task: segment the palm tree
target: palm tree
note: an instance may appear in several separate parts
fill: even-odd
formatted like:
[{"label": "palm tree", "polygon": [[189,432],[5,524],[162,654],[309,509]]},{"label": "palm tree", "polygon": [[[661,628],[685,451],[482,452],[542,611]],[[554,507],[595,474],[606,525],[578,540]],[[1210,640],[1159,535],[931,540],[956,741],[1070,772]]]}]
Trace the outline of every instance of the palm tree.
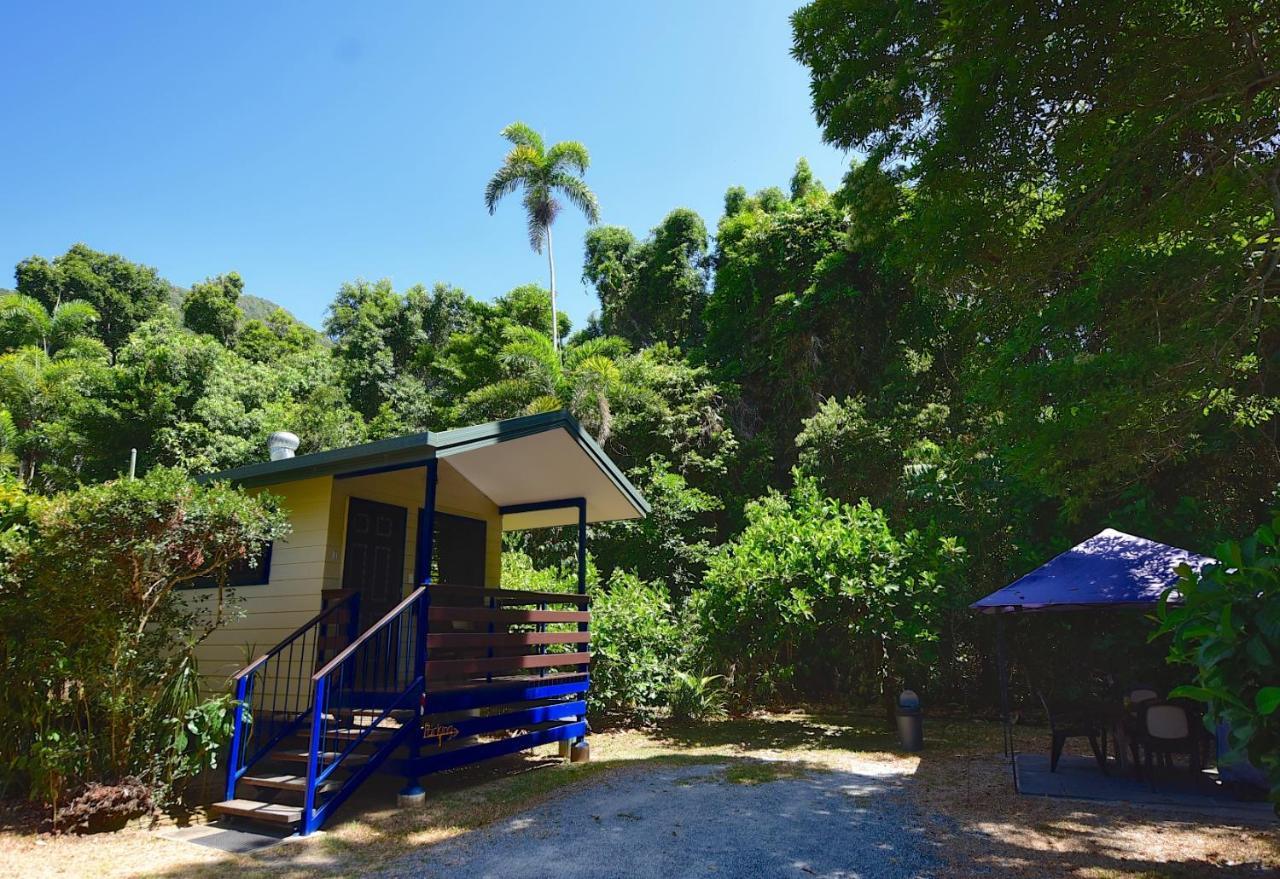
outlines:
[{"label": "palm tree", "polygon": [[589,155],[584,145],[576,141],[559,142],[546,150],[541,135],[523,123],[515,122],[502,130],[501,135],[513,145],[501,166],[486,186],[485,203],[490,215],[495,214],[499,201],[523,186],[524,192],[523,203],[527,217],[529,240],[534,252],[541,253],[545,241],[550,275],[552,348],[558,357],[559,342],[556,303],[556,282],[551,227],[561,208],[557,195],[562,196],[582,211],[591,225],[599,220],[598,200],[581,178],[589,165]]},{"label": "palm tree", "polygon": [[612,432],[614,403],[621,400],[644,397],[647,392],[628,378],[622,367],[628,352],[627,342],[617,337],[597,337],[566,347],[562,359],[545,334],[524,326],[511,326],[505,329],[507,340],[498,356],[508,376],[470,393],[464,403],[470,417],[497,418],[567,409],[582,421],[602,446],[607,443]]},{"label": "palm tree", "polygon": [[0,346],[9,350],[35,346],[51,357],[61,351],[76,352],[88,346],[97,348],[100,344],[92,337],[92,329],[99,319],[99,313],[89,302],[77,299],[58,303],[50,312],[35,298],[17,293],[11,293],[0,296]]}]

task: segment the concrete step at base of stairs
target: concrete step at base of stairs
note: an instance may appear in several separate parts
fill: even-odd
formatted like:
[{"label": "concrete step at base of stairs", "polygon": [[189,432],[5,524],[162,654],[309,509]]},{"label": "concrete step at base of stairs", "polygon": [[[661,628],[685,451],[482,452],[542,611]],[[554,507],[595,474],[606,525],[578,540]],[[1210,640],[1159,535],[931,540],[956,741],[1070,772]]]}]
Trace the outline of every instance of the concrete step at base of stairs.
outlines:
[{"label": "concrete step at base of stairs", "polygon": [[277,825],[296,825],[301,821],[302,807],[245,799],[232,799],[213,804],[212,809],[220,814],[249,819]]}]

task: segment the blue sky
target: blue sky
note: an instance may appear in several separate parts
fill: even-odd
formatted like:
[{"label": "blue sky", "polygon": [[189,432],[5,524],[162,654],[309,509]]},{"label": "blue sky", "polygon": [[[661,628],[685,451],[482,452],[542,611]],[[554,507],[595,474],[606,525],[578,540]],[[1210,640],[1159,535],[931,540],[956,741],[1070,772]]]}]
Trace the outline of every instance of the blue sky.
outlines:
[{"label": "blue sky", "polygon": [[[482,204],[482,187],[505,153],[499,129],[519,118],[554,140],[581,139],[593,153],[587,180],[601,198],[603,222],[628,226],[642,236],[672,207],[693,207],[714,228],[726,187],[784,185],[801,154],[828,185],[839,181],[848,157],[822,143],[810,109],[805,71],[789,57],[789,14],[798,2],[649,2],[633,4],[583,3],[5,3],[0,11],[5,47],[0,56],[0,286],[11,286],[12,265],[33,253],[54,257],[77,240],[149,264],[180,285],[232,269],[244,275],[247,291],[274,299],[317,327],[334,292],[345,279],[390,277],[398,288],[444,280],[486,299],[529,281],[546,283],[546,261],[529,250],[517,196],[490,218]],[[579,325],[598,304],[580,280],[584,221],[567,209],[555,228],[562,309]]]}]

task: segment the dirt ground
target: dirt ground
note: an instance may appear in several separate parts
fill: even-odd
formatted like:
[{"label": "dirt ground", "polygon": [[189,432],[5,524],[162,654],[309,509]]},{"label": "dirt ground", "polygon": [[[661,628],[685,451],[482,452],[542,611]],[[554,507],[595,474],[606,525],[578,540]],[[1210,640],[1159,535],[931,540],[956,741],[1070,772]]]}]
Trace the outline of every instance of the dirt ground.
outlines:
[{"label": "dirt ground", "polygon": [[[593,733],[591,763],[564,766],[549,749],[429,778],[427,805],[411,810],[394,809],[395,777],[369,784],[341,810],[325,832],[250,855],[230,855],[161,836],[175,821],[168,817],[113,833],[86,837],[57,837],[9,829],[0,830],[0,876],[185,877],[320,877],[361,875],[415,851],[469,834],[621,769],[708,763],[728,763],[728,779],[743,784],[766,784],[776,778],[831,769],[855,772],[898,770],[916,820],[924,824],[951,876],[1076,877],[1087,879],[1280,876],[1280,831],[1277,826],[1209,824],[1183,813],[1102,803],[1024,797],[1014,792],[997,725],[962,721],[929,721],[926,750],[917,756],[895,753],[893,738],[876,718],[819,712],[793,712],[704,724]],[[1043,730],[1019,730],[1020,748],[1038,749],[1045,743]]]}]

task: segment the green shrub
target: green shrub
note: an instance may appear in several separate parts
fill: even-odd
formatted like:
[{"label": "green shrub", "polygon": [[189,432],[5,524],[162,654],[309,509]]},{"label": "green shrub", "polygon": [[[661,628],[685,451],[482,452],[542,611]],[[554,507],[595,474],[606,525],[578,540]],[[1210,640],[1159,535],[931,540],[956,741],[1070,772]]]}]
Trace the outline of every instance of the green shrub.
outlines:
[{"label": "green shrub", "polygon": [[224,485],[198,486],[177,470],[156,469],[141,479],[94,485],[48,497],[29,496],[11,483],[0,487],[0,777],[4,786],[57,806],[67,792],[88,781],[113,782],[137,776],[163,799],[180,783],[212,765],[229,729],[230,701],[225,697],[202,700],[192,651],[200,641],[236,614],[235,597],[222,585],[204,600],[187,600],[176,588],[206,576],[224,585],[229,564],[257,556],[267,542],[285,533],[285,518],[275,498],[265,493],[252,497]]},{"label": "green shrub", "polygon": [[773,492],[747,506],[747,526],[712,557],[703,589],[691,599],[704,640],[704,658],[709,666],[724,668],[735,691],[748,699],[763,700],[797,693],[849,699],[870,699],[893,689],[929,659],[938,621],[942,577],[960,550],[952,540],[931,538],[913,531],[900,535],[893,533],[884,514],[864,502],[854,506],[823,496],[813,479],[798,474],[795,488],[788,494]]},{"label": "green shrub", "polygon": [[700,721],[721,718],[726,712],[726,696],[722,683],[724,675],[699,675],[677,670],[672,678],[670,690],[670,712],[673,719],[683,721]]},{"label": "green shrub", "polygon": [[592,668],[591,709],[593,713],[629,720],[652,721],[668,703],[670,683],[680,660],[682,638],[680,629],[664,589],[620,570],[615,572],[606,585],[592,594]]},{"label": "green shrub", "polygon": [[[1206,725],[1212,731],[1220,720],[1230,725],[1230,747],[1234,755],[1245,756],[1267,775],[1271,785],[1270,798],[1280,815],[1280,543],[1280,515],[1268,526],[1264,525],[1244,541],[1224,543],[1215,550],[1220,563],[1207,566],[1198,573],[1184,566],[1179,582],[1164,595],[1158,610],[1160,625],[1155,637],[1172,634],[1169,662],[1196,667],[1195,684],[1176,688],[1170,696],[1195,699],[1207,704]],[[1166,601],[1174,589],[1183,597],[1180,606]]]}]

